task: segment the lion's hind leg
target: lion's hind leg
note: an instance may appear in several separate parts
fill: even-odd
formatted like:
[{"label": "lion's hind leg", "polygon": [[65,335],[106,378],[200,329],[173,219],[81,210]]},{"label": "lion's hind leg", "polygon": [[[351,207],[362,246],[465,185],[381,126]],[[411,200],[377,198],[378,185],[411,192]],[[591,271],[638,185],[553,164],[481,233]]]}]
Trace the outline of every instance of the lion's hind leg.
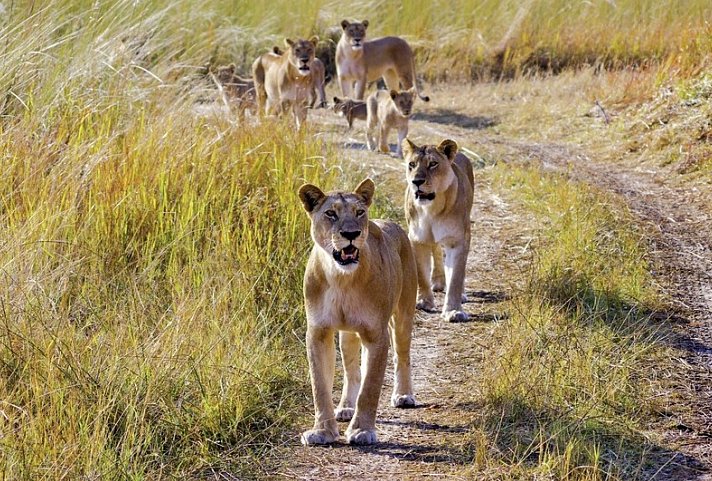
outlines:
[{"label": "lion's hind leg", "polygon": [[395,70],[389,69],[383,72],[383,79],[386,86],[388,90],[401,90],[399,84],[399,77]]}]

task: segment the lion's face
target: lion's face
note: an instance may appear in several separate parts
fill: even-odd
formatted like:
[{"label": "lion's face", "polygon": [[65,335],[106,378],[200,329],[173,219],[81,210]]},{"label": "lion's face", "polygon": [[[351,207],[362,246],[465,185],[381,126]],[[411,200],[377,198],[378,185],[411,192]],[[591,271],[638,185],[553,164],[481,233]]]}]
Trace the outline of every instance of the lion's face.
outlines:
[{"label": "lion's face", "polygon": [[367,178],[358,186],[354,192],[335,192],[323,193],[318,187],[308,184],[303,185],[299,191],[299,196],[312,221],[311,234],[315,243],[329,255],[338,269],[344,272],[352,272],[357,269],[360,257],[360,252],[366,241],[368,234],[368,211],[375,189],[374,182]]},{"label": "lion's face", "polygon": [[366,30],[369,24],[367,20],[360,22],[354,22],[352,23],[344,19],[341,23],[344,35],[348,45],[350,45],[353,50],[358,50],[362,49],[366,34]]},{"label": "lion's face", "polygon": [[415,98],[417,95],[415,88],[411,88],[411,89],[403,91],[399,91],[393,90],[390,91],[390,96],[394,103],[398,111],[402,116],[407,117],[412,113],[412,109]]},{"label": "lion's face", "polygon": [[234,80],[236,68],[235,64],[231,64],[227,66],[222,66],[216,69],[215,74],[216,79],[223,85],[234,83]]},{"label": "lion's face", "polygon": [[457,144],[451,140],[444,140],[438,146],[432,145],[424,145],[419,147],[406,138],[403,142],[402,148],[407,168],[406,177],[409,191],[414,197],[416,203],[423,205],[432,201],[452,183],[455,178],[452,165],[458,150]]},{"label": "lion's face", "polygon": [[285,39],[285,45],[289,48],[288,52],[289,62],[296,67],[300,75],[309,75],[311,71],[311,66],[315,56],[316,45],[318,41],[318,37],[315,36],[308,40],[298,39],[300,40],[293,41],[289,39]]}]

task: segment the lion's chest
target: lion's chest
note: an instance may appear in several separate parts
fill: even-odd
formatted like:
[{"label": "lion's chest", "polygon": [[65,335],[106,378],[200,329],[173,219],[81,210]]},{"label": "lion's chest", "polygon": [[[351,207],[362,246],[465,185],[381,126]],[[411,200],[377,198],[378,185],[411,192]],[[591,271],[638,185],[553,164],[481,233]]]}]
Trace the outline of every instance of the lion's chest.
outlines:
[{"label": "lion's chest", "polygon": [[306,98],[307,94],[307,90],[311,82],[305,77],[303,78],[296,78],[291,82],[283,82],[280,86],[280,99],[283,101],[300,101]]},{"label": "lion's chest", "polygon": [[427,208],[422,208],[416,207],[416,215],[409,222],[409,237],[412,241],[426,243],[451,244],[456,243],[464,235],[462,223],[455,218],[443,219],[429,212]]},{"label": "lion's chest", "polygon": [[308,321],[312,326],[350,331],[360,331],[365,328],[372,328],[379,320],[380,316],[372,306],[372,300],[361,293],[350,290],[341,286],[330,286],[325,288],[320,297],[308,307]]},{"label": "lion's chest", "polygon": [[342,79],[348,79],[361,80],[366,74],[366,65],[362,54],[358,56],[359,57],[340,51],[337,60],[337,74]]}]

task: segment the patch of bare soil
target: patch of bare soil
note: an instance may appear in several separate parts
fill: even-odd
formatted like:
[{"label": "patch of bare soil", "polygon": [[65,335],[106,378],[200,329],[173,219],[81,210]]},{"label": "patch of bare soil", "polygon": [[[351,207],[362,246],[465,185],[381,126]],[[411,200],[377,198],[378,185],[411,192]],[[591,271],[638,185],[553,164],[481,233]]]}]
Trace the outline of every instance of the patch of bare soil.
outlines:
[{"label": "patch of bare soil", "polygon": [[[388,405],[392,372],[390,365],[378,414],[379,444],[367,447],[349,447],[344,441],[324,448],[300,446],[298,430],[289,434],[277,457],[283,461],[266,475],[276,479],[427,479],[431,477],[470,479],[465,473],[474,455],[466,449],[468,432],[481,407],[476,404],[479,394],[478,374],[483,364],[484,341],[497,322],[507,320],[507,298],[517,290],[530,263],[527,233],[533,231],[532,220],[506,203],[476,171],[476,196],[472,213],[473,233],[466,283],[468,302],[465,306],[473,321],[457,325],[442,322],[437,314],[418,312],[414,334],[413,371],[418,406],[411,410],[395,410]],[[670,298],[670,310],[654,314],[661,322],[672,325],[671,343],[681,352],[679,373],[674,381],[680,391],[660,429],[669,460],[656,464],[655,479],[704,480],[712,468],[712,244],[711,212],[700,207],[687,191],[666,187],[655,174],[622,165],[598,163],[580,147],[562,143],[534,143],[489,132],[487,128],[500,122],[499,118],[468,115],[464,106],[448,101],[447,87],[441,87],[430,105],[422,106],[411,122],[411,136],[421,142],[436,142],[451,137],[461,144],[476,166],[482,167],[491,157],[511,163],[537,159],[547,168],[570,174],[575,179],[621,195],[651,234],[651,261],[656,279]],[[388,192],[395,199],[402,198],[404,166],[401,159],[364,150],[363,122],[346,131],[346,122],[327,111],[312,111],[309,120],[342,149],[345,168],[354,163],[375,177],[378,192]],[[334,398],[336,404],[341,373],[338,369]],[[305,419],[302,429],[310,428],[310,420]]]}]

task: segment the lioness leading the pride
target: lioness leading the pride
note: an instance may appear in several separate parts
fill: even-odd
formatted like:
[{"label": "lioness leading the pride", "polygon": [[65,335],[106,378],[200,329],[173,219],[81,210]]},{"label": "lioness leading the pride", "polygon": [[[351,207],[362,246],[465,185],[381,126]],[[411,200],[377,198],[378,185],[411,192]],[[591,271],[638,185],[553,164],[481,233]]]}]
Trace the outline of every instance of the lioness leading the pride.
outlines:
[{"label": "lioness leading the pride", "polygon": [[[408,227],[408,235],[414,249],[418,273],[418,296],[417,307],[426,310],[433,310],[435,306],[431,280],[440,283],[443,270],[445,274],[445,300],[442,310],[442,317],[451,322],[462,322],[468,320],[468,316],[461,307],[464,290],[465,271],[471,236],[470,213],[473,202],[474,177],[472,164],[466,156],[458,152],[458,144],[452,140],[444,140],[438,145],[428,145],[418,146],[406,138],[402,145],[406,166],[406,180],[405,211]],[[444,267],[442,257],[440,248],[444,254]]]},{"label": "lioness leading the pride", "polygon": [[299,39],[295,41],[285,38],[285,45],[289,48],[285,54],[279,55],[273,51],[263,54],[254,61],[252,67],[253,79],[257,96],[258,106],[261,112],[280,115],[291,110],[298,128],[303,126],[306,120],[307,112],[307,102],[314,83],[312,69],[318,37],[314,36],[308,40]]},{"label": "lioness leading the pride", "polygon": [[[351,421],[345,433],[348,443],[359,445],[374,444],[377,440],[375,428],[376,412],[388,359],[389,342],[393,344],[395,372],[391,402],[394,407],[412,407],[416,405],[411,381],[410,348],[417,289],[416,264],[408,237],[398,225],[392,222],[379,220],[369,221],[368,214],[375,190],[374,182],[367,178],[352,192],[339,191],[324,193],[315,185],[305,184],[299,190],[299,197],[311,220],[311,236],[314,242],[304,276],[304,293],[307,323],[307,350],[315,411],[314,427],[301,435],[301,442],[306,445],[333,443],[339,436],[337,421]],[[335,412],[332,400],[335,360],[334,333],[339,330],[339,341],[344,369],[344,383],[340,402]],[[359,365],[361,346],[364,350],[362,370]]]},{"label": "lioness leading the pride", "polygon": [[[366,40],[366,31],[369,23],[366,19],[361,22],[351,22],[343,19],[341,26],[343,30],[341,38],[337,44],[335,58],[338,78],[341,86],[342,94],[356,100],[363,100],[367,83],[383,78],[388,90],[408,90],[415,86],[417,92],[414,55],[411,48],[405,40],[399,37],[389,36]],[[418,96],[424,101],[429,101],[429,97],[423,95],[418,92]]]}]

